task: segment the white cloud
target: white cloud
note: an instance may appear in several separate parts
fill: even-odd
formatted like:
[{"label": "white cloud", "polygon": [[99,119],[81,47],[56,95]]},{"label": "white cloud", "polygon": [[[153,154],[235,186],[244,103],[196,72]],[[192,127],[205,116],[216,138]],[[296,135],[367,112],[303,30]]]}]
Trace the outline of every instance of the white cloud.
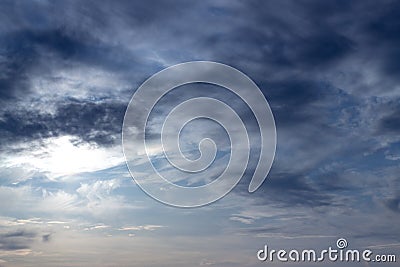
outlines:
[{"label": "white cloud", "polygon": [[68,98],[96,101],[104,97],[118,99],[123,95],[121,91],[126,90],[132,86],[129,82],[118,74],[93,67],[76,64],[71,68],[57,68],[47,75],[34,76],[30,78],[31,88],[34,97],[26,98],[26,103],[20,102],[20,105],[29,106],[30,109],[43,113],[48,113],[53,114],[56,110],[58,104]]},{"label": "white cloud", "polygon": [[76,191],[78,194],[87,198],[92,201],[95,200],[99,199],[103,199],[105,196],[110,195],[111,191],[119,187],[120,187],[121,181],[118,179],[112,179],[110,180],[103,180],[97,181],[91,184],[85,183],[81,184],[81,185]]},{"label": "white cloud", "polygon": [[157,229],[165,227],[166,226],[158,225],[140,225],[138,226],[128,226],[120,228],[117,230],[124,231],[143,231],[141,230],[148,231],[153,231]]},{"label": "white cloud", "polygon": [[110,227],[111,226],[103,224],[100,224],[96,225],[84,228],[85,231],[91,230],[95,230],[106,229]]},{"label": "white cloud", "polygon": [[[124,162],[123,155],[118,147],[104,148],[97,145],[79,142],[76,137],[70,136],[62,136],[49,138],[28,144],[22,144],[14,145],[13,149],[22,151],[19,152],[2,155],[2,167],[7,169],[11,168],[18,169],[22,169],[26,172],[30,170],[29,174],[33,174],[37,172],[47,174],[50,179],[55,179],[63,176],[86,172],[91,172],[106,169],[120,164]],[[29,179],[29,175],[24,175],[25,179]]]},{"label": "white cloud", "polygon": [[242,217],[235,216],[228,218],[232,221],[235,221],[240,222],[244,224],[252,224],[254,223],[254,219],[250,218]]}]

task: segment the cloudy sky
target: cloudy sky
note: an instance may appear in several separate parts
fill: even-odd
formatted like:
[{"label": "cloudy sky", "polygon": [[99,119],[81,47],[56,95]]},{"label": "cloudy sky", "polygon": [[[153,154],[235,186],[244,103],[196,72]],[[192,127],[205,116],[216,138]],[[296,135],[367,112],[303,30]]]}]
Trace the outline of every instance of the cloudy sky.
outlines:
[{"label": "cloudy sky", "polygon": [[[101,1],[0,1],[0,266],[177,266],[264,266],[255,253],[266,244],[274,248],[324,249],[335,244],[339,237],[347,238],[350,248],[371,248],[377,253],[400,254],[400,133],[400,1]],[[194,96],[208,96],[228,102],[246,122],[252,143],[250,162],[244,177],[235,189],[223,199],[202,208],[186,209],[169,207],[147,196],[132,180],[125,163],[121,142],[122,123],[128,103],[138,86],[155,73],[169,66],[193,60],[209,60],[231,65],[251,77],[267,98],[275,118],[277,134],[277,151],[270,174],[259,190],[251,194],[247,190],[259,151],[259,133],[248,108],[233,95],[217,87],[203,84],[183,86],[162,99],[149,119],[149,130],[153,140],[159,137],[159,128],[165,115],[178,103]],[[206,120],[184,127],[182,138],[188,157],[198,157],[197,141],[206,136],[214,139],[220,150],[211,172],[188,179],[187,174],[177,174],[157,158],[157,165],[178,184],[195,185],[213,180],[226,164],[226,133],[218,126]],[[136,170],[146,173],[139,161]]]}]

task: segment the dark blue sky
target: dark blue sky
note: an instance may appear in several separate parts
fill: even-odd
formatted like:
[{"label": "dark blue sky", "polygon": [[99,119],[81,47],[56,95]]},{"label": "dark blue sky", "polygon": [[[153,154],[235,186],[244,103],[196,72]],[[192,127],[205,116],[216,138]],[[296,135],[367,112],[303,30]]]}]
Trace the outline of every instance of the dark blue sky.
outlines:
[{"label": "dark blue sky", "polygon": [[[400,248],[400,77],[400,1],[95,1],[1,1],[0,9],[0,266],[196,266],[203,265],[226,266],[261,266],[254,253],[266,243],[283,248],[325,248],[344,236],[353,248],[370,247],[399,254]],[[209,206],[194,210],[175,209],[158,203],[142,192],[130,178],[121,149],[121,130],[124,112],[133,93],[139,85],[156,72],[175,64],[194,60],[210,60],[230,65],[246,73],[262,90],[274,114],[278,136],[276,156],[269,177],[254,195],[247,192],[252,166],[241,183],[225,198]],[[176,102],[200,93],[229,101],[238,109],[242,117],[250,116],[247,109],[234,99],[205,87],[188,86],[160,103],[159,110],[161,115]],[[205,124],[194,129],[223,137],[217,129],[209,130]],[[153,116],[152,121],[156,126],[160,117]]]}]

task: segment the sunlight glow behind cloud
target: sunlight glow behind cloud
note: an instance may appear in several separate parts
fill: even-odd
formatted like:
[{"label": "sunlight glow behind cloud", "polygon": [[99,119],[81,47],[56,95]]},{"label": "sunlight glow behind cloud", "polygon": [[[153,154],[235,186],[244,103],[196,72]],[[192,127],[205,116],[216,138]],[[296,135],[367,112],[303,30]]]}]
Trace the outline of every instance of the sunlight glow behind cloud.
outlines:
[{"label": "sunlight glow behind cloud", "polygon": [[80,140],[71,136],[62,136],[43,140],[40,146],[33,150],[29,154],[22,152],[8,156],[3,167],[22,167],[48,174],[50,179],[55,179],[59,177],[69,175],[86,172],[91,172],[109,168],[120,164],[124,161],[118,148],[108,148],[100,147],[96,144],[80,143]]}]

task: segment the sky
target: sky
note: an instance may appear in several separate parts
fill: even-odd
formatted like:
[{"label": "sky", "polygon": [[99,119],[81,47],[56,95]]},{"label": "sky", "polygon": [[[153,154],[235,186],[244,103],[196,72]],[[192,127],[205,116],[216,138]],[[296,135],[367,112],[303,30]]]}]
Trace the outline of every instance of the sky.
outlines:
[{"label": "sky", "polygon": [[[257,260],[256,253],[266,245],[276,249],[324,249],[335,244],[337,238],[346,238],[352,249],[372,249],[376,253],[400,254],[400,75],[400,2],[396,1],[62,1],[6,1],[0,3],[0,267],[35,266],[147,266],[187,266],[250,267],[267,265]],[[276,155],[268,177],[256,192],[248,193],[248,187],[260,153],[260,133],[250,109],[232,93],[220,87],[207,84],[184,85],[173,90],[157,103],[148,120],[149,141],[158,140],[163,119],[176,105],[195,96],[208,96],[228,103],[245,122],[251,143],[250,161],[240,182],[226,197],[200,208],[188,209],[167,206],[151,198],[138,187],[128,171],[122,149],[121,131],[126,108],[136,89],[152,75],[175,64],[201,60],[214,61],[232,66],[249,76],[258,86],[268,101],[275,120],[277,136]],[[188,158],[194,159],[199,156],[198,141],[205,137],[212,138],[218,146],[217,158],[209,170],[190,177],[167,166],[168,162],[157,156],[160,150],[156,142],[152,147],[154,164],[177,185],[195,186],[210,182],[225,168],[229,154],[229,139],[224,129],[209,120],[191,121],[182,131],[182,145]],[[355,266],[394,266],[396,264],[348,263]],[[135,171],[149,173],[138,160]],[[290,264],[275,262],[271,266],[285,266]],[[194,112],[205,107],[193,106]]]}]

